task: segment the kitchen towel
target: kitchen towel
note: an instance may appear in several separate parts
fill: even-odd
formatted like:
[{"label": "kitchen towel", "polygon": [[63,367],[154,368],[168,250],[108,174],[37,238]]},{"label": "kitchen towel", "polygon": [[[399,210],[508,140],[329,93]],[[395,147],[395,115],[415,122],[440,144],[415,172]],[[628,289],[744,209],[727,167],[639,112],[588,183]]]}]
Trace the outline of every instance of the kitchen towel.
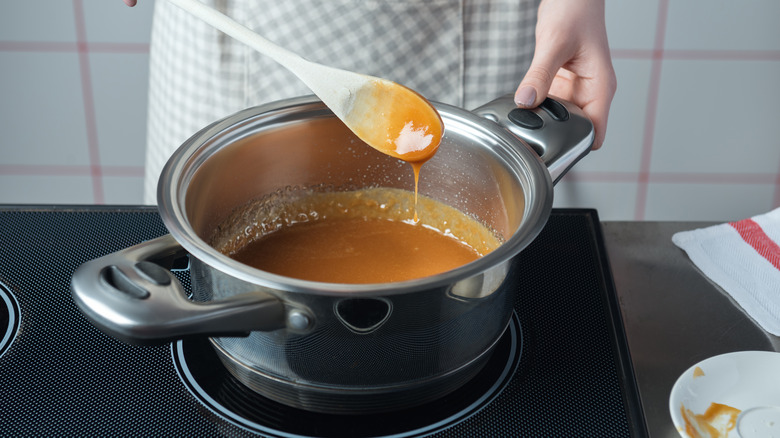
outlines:
[{"label": "kitchen towel", "polygon": [[705,228],[679,232],[673,235],[672,241],[686,252],[693,263],[711,280],[724,290],[765,330],[780,337],[780,207],[771,212],[735,222],[725,223]]}]

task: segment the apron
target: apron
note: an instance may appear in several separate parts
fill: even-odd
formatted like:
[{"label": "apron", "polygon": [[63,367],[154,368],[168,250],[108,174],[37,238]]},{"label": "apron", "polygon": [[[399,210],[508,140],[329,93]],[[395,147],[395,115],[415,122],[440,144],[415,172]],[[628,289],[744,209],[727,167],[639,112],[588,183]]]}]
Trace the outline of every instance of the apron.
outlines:
[{"label": "apron", "polygon": [[[513,93],[530,64],[534,49],[537,0],[201,0],[274,42],[314,62],[393,80],[415,90],[430,100],[471,109],[507,93]],[[211,123],[245,108],[281,99],[313,94],[299,79],[272,60],[214,29],[168,2],[155,2],[150,54],[149,97],[144,196],[146,204],[157,204],[156,192],[160,172],[170,156],[187,138]]]}]

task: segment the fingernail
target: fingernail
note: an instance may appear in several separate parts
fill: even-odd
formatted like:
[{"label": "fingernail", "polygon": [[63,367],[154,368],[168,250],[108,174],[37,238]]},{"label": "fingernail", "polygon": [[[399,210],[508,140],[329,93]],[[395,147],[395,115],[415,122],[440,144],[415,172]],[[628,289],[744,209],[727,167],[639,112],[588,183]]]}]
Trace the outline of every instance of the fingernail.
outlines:
[{"label": "fingernail", "polygon": [[517,105],[523,107],[531,107],[536,99],[536,91],[533,87],[529,86],[524,86],[517,90],[514,97],[514,100]]}]

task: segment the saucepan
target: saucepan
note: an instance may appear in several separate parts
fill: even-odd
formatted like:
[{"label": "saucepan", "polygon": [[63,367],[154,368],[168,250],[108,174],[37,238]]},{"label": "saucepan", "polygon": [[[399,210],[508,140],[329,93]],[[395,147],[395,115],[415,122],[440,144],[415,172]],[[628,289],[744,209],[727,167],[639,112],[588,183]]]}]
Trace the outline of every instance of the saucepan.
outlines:
[{"label": "saucepan", "polygon": [[[239,234],[255,225],[258,217],[273,212],[262,208],[266,201],[302,190],[353,190],[372,186],[414,190],[411,166],[380,153],[362,143],[315,97],[294,98],[247,109],[207,126],[184,143],[167,162],[158,184],[158,209],[169,234],[85,263],[72,276],[72,295],[81,312],[98,328],[121,341],[139,344],[166,342],[190,336],[207,336],[226,368],[240,381],[263,396],[283,404],[317,412],[347,414],[390,411],[436,400],[464,384],[480,370],[511,320],[516,294],[523,294],[523,279],[514,273],[518,254],[539,235],[552,209],[554,183],[592,147],[594,127],[578,106],[554,97],[535,110],[518,109],[507,95],[472,111],[434,102],[444,122],[445,134],[437,154],[421,168],[419,194],[453,207],[487,225],[504,243],[474,262],[440,274],[396,283],[362,284],[334,284],[301,280],[268,273],[233,260],[214,248],[213,236]],[[172,259],[189,257],[191,295],[167,267]]]}]

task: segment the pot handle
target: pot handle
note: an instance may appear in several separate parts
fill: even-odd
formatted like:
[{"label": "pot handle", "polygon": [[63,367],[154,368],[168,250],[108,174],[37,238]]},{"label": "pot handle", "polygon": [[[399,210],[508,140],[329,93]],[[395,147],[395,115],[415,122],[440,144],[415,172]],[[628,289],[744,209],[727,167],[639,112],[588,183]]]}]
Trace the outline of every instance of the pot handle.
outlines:
[{"label": "pot handle", "polygon": [[532,109],[518,108],[514,102],[513,97],[510,93],[471,111],[476,114],[497,123],[532,148],[540,157],[547,167],[554,184],[575,164],[591,150],[595,137],[594,126],[582,109],[572,103],[550,95],[539,107]]},{"label": "pot handle", "polygon": [[161,264],[186,256],[186,252],[171,235],[166,235],[84,263],[73,274],[71,285],[72,297],[80,310],[95,326],[111,336],[127,343],[144,345],[165,343],[191,335],[246,336],[252,330],[274,330],[286,326],[285,306],[282,301],[270,294],[260,291],[233,296],[227,299],[202,303],[189,300],[179,280]]}]

